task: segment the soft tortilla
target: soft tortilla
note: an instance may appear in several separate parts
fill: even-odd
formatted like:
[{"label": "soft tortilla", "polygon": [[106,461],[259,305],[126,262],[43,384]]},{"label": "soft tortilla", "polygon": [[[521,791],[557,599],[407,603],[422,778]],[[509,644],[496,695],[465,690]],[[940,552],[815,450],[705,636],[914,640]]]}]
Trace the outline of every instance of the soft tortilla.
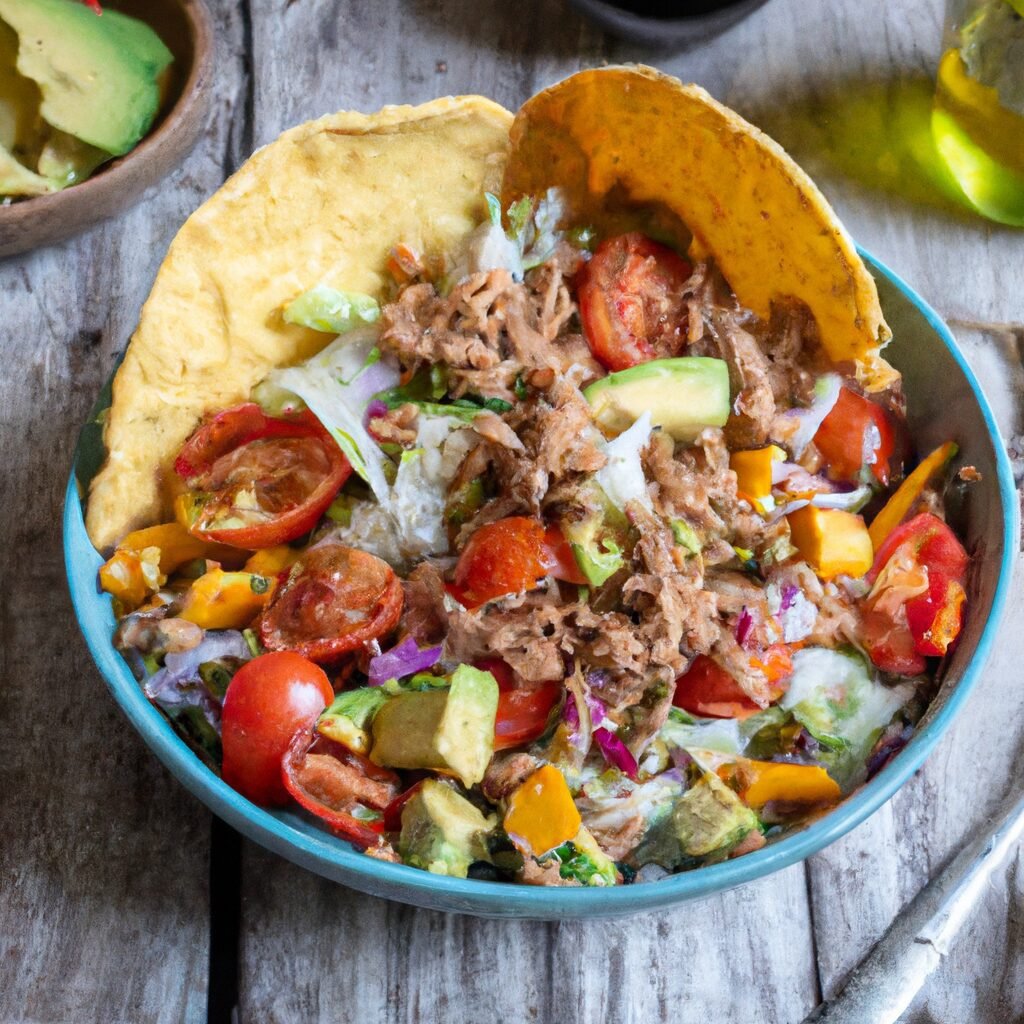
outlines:
[{"label": "soft tortilla", "polygon": [[331,336],[282,322],[281,306],[318,282],[375,295],[383,290],[387,254],[398,241],[425,252],[447,251],[486,216],[483,191],[497,191],[503,170],[512,114],[488,99],[470,96],[437,100],[418,107],[388,107],[373,115],[343,112],[292,128],[253,157],[181,227],[163,263],[113,386],[113,398],[104,433],[109,458],[91,486],[85,522],[94,546],[107,550],[131,529],[168,516],[160,475],[206,411],[241,402],[270,369],[306,359],[332,340]]},{"label": "soft tortilla", "polygon": [[860,380],[872,391],[885,387],[897,376],[878,353],[892,335],[884,320],[875,284],[848,234],[814,183],[777,143],[695,85],[687,85],[645,66],[603,68],[581,72],[532,97],[518,112],[511,131],[511,148],[503,186],[503,205],[558,184],[568,191],[574,222],[603,219],[611,206],[647,205],[664,207],[685,226],[675,241],[697,258],[712,257],[742,304],[766,319],[774,300],[790,297],[803,301],[815,317],[823,345],[834,362],[854,362]]}]

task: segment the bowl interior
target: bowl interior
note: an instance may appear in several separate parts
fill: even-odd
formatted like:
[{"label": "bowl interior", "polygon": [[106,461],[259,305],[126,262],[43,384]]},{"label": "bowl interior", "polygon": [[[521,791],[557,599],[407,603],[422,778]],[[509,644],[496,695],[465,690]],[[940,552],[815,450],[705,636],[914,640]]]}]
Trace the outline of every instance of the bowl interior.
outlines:
[{"label": "bowl interior", "polygon": [[960,446],[957,465],[974,465],[983,479],[956,495],[951,512],[974,555],[968,621],[956,653],[944,667],[941,690],[907,747],[869,782],[829,814],[749,855],[656,881],[609,889],[543,888],[447,878],[366,857],[291,811],[266,811],[246,801],[201,763],[144,695],[110,640],[115,624],[109,598],[97,591],[96,573],[101,561],[85,533],[80,496],[101,458],[101,441],[94,425],[84,430],[67,494],[64,520],[65,554],[72,598],[86,642],[115,699],[155,753],[187,788],[235,828],[266,847],[315,872],[365,892],[434,909],[497,917],[548,919],[613,916],[666,907],[742,884],[803,859],[846,833],[875,810],[915,772],[966,699],[992,647],[1005,602],[1018,536],[1016,495],[1009,463],[987,403],[947,328],[930,308],[892,273],[864,253],[876,276],[884,309],[895,336],[889,355],[906,379],[910,426],[923,451],[953,436]]}]

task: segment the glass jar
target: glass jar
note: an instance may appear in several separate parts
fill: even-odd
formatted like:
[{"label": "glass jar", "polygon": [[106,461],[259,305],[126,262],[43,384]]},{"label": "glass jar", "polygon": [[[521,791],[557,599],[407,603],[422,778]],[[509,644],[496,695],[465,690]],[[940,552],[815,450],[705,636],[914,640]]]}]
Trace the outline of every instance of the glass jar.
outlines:
[{"label": "glass jar", "polygon": [[1009,225],[1024,226],[1024,0],[947,0],[946,26],[932,114],[932,131],[937,148],[972,207],[988,218]]}]

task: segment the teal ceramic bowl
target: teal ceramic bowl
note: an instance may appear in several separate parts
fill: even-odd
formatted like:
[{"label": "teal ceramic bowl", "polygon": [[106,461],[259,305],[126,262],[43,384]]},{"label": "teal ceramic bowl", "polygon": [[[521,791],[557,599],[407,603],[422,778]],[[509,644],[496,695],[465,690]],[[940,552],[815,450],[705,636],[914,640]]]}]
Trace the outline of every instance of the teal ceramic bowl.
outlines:
[{"label": "teal ceramic bowl", "polygon": [[1018,535],[1017,501],[1009,462],[987,401],[949,331],[935,312],[893,273],[864,252],[877,280],[884,310],[896,338],[887,354],[906,377],[910,426],[920,448],[926,451],[953,436],[960,446],[959,464],[974,464],[983,479],[967,489],[950,513],[973,555],[968,621],[956,652],[943,668],[941,690],[909,744],[874,778],[825,817],[744,857],[653,881],[608,889],[546,888],[448,878],[367,857],[293,812],[265,810],[250,803],[202,764],[148,700],[110,640],[116,623],[109,598],[97,590],[97,571],[102,561],[85,532],[80,494],[97,466],[96,428],[85,429],[67,492],[64,516],[64,546],[70,592],[81,629],[93,657],[115,700],[152,750],[185,787],[234,828],[269,849],[314,872],[363,892],[437,910],[500,918],[556,919],[617,916],[664,908],[734,887],[777,871],[815,853],[854,828],[894,794],[920,766],[968,698],[995,643],[1006,601]]}]

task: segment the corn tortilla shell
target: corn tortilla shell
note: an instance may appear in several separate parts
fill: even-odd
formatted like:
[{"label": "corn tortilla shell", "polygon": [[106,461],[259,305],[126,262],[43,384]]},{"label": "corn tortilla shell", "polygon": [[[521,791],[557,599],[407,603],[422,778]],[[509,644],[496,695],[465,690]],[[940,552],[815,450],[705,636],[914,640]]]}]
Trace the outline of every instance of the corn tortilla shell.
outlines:
[{"label": "corn tortilla shell", "polygon": [[332,336],[282,322],[281,307],[316,283],[377,295],[384,289],[386,256],[396,243],[405,242],[422,252],[446,251],[486,216],[483,191],[497,191],[502,175],[512,114],[481,96],[440,99],[417,107],[389,107],[371,115],[343,112],[295,127],[252,156],[181,228],[163,262],[113,386],[113,397],[104,433],[109,458],[91,484],[86,521],[90,540],[103,551],[132,529],[170,515],[161,479],[180,447],[207,411],[226,408],[243,400],[270,369],[303,361],[331,341]]},{"label": "corn tortilla shell", "polygon": [[502,191],[503,205],[558,184],[568,191],[574,222],[607,220],[610,207],[650,206],[667,208],[677,228],[675,242],[696,258],[712,257],[742,304],[763,318],[768,318],[773,300],[791,297],[803,301],[815,317],[823,345],[834,362],[854,362],[861,382],[874,391],[889,385],[897,375],[878,353],[891,336],[882,314],[875,283],[838,218],[814,183],[777,143],[695,85],[687,85],[645,66],[604,68],[581,72],[532,97],[518,112],[511,131],[511,147]]}]

